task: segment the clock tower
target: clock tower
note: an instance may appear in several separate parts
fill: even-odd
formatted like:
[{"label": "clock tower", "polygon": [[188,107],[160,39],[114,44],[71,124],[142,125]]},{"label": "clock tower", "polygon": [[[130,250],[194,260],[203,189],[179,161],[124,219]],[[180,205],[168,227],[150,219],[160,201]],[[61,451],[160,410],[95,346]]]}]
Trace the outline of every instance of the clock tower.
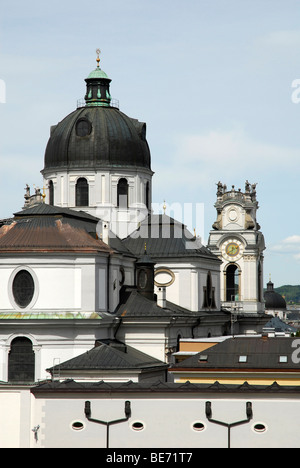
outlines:
[{"label": "clock tower", "polygon": [[237,314],[246,315],[264,314],[263,287],[263,252],[265,248],[264,238],[256,219],[258,204],[256,197],[256,184],[251,184],[246,180],[244,193],[240,189],[236,190],[233,185],[230,191],[220,181],[217,185],[217,200],[215,205],[217,212],[217,218],[213,225],[209,237],[208,248],[222,260],[221,271],[221,301],[223,307]]}]

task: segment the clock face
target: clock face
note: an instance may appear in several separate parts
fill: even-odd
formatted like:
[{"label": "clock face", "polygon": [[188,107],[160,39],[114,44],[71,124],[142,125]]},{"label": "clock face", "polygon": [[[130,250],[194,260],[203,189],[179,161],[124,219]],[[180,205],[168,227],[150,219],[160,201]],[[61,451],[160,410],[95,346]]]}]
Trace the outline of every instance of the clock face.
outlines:
[{"label": "clock face", "polygon": [[230,238],[225,241],[222,246],[222,257],[229,261],[237,261],[243,254],[243,245],[240,241],[235,238]]},{"label": "clock face", "polygon": [[239,245],[237,243],[233,242],[232,242],[228,244],[227,245],[225,250],[227,254],[228,255],[231,257],[234,257],[239,254]]}]

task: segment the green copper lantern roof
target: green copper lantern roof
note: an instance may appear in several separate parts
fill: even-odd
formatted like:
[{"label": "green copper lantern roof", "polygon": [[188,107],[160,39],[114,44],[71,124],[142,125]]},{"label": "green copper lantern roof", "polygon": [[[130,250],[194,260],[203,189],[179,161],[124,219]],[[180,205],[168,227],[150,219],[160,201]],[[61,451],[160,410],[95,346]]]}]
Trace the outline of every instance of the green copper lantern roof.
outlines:
[{"label": "green copper lantern roof", "polygon": [[106,73],[101,69],[97,67],[97,68],[90,73],[87,79],[98,79],[100,78],[109,79]]}]

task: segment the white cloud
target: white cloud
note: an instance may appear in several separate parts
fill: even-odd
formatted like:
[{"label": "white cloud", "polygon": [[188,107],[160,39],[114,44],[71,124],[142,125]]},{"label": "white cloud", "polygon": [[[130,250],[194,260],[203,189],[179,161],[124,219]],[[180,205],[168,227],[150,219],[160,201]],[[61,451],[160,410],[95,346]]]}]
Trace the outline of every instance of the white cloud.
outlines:
[{"label": "white cloud", "polygon": [[276,244],[269,246],[269,250],[275,253],[287,255],[289,255],[295,260],[300,261],[300,235],[295,234],[287,237],[280,242]]},{"label": "white cloud", "polygon": [[300,30],[279,30],[271,32],[260,39],[260,43],[267,46],[278,47],[290,47],[295,49],[300,47]]},{"label": "white cloud", "polygon": [[293,235],[291,236],[290,236],[283,240],[283,243],[286,244],[299,245],[299,249],[300,247],[300,235]]},{"label": "white cloud", "polygon": [[[177,149],[175,154],[171,161],[173,174],[177,174],[176,178],[189,183],[195,182],[206,184],[215,181],[220,177],[224,180],[234,177],[235,179],[246,178],[256,178],[257,174],[267,170],[270,172],[274,170],[278,173],[283,173],[293,167],[293,171],[298,169],[299,151],[298,149],[277,146],[271,143],[253,140],[242,128],[235,128],[230,130],[212,130],[206,133],[186,135],[177,138],[176,145]],[[169,172],[171,168],[169,164],[166,170]]]}]

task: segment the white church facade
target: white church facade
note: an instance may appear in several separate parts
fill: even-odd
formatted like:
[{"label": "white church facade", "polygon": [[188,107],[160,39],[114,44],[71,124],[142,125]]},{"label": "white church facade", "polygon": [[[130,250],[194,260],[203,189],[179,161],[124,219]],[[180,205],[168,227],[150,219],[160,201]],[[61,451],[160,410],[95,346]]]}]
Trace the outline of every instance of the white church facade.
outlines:
[{"label": "white church facade", "polygon": [[0,404],[9,386],[25,389],[44,379],[59,380],[61,376],[91,381],[103,380],[111,383],[168,381],[167,366],[174,361],[173,353],[177,351],[180,339],[228,335],[232,333],[251,334],[259,333],[268,319],[264,312],[263,287],[263,263],[264,239],[256,219],[257,204],[255,187],[246,183],[245,192],[227,189],[219,183],[216,202],[217,218],[210,233],[208,245],[204,247],[198,237],[190,233],[181,221],[152,211],[152,178],[151,155],[146,136],[146,124],[123,114],[114,103],[110,94],[110,80],[100,67],[98,56],[96,69],[91,72],[86,80],[85,102],[51,129],[42,171],[45,192],[38,190],[32,197],[28,186],[25,195],[25,205],[10,218],[0,221],[0,364]]}]

